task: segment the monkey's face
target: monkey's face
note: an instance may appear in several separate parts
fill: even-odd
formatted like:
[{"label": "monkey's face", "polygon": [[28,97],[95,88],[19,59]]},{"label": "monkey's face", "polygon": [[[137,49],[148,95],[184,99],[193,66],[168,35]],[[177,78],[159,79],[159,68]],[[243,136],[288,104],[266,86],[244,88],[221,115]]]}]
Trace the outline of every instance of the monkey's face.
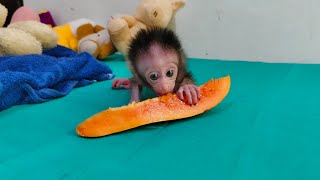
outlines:
[{"label": "monkey's face", "polygon": [[172,52],[158,52],[154,54],[154,53],[142,56],[141,57],[138,61],[139,63],[138,70],[141,75],[142,75],[152,88],[155,93],[159,96],[169,93],[173,92],[175,86],[175,82],[177,77],[178,71],[178,57],[176,53]]},{"label": "monkey's face", "polygon": [[169,93],[173,92],[175,85],[177,74],[178,69],[176,64],[172,63],[167,63],[167,64],[152,66],[148,68],[144,75],[145,78],[152,88],[157,95],[160,96]]}]

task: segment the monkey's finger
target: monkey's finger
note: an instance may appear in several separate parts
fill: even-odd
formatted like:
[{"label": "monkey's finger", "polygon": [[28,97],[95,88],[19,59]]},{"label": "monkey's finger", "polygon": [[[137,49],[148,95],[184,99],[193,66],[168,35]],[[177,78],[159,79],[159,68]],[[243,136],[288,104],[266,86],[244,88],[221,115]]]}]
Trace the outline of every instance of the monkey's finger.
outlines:
[{"label": "monkey's finger", "polygon": [[189,88],[185,88],[185,91],[184,91],[186,95],[189,105],[193,104],[192,103],[192,96]]},{"label": "monkey's finger", "polygon": [[117,84],[117,79],[116,79],[112,82],[112,86],[115,86],[116,82]]},{"label": "monkey's finger", "polygon": [[194,85],[195,90],[197,94],[197,99],[199,100],[201,95],[200,92],[200,88]]},{"label": "monkey's finger", "polygon": [[119,81],[119,79],[115,79],[112,83],[112,88],[117,88],[117,85]]},{"label": "monkey's finger", "polygon": [[190,90],[191,95],[193,102],[191,103],[196,104],[198,100],[196,89],[196,88],[192,86],[189,88]]},{"label": "monkey's finger", "polygon": [[200,92],[200,88],[198,86],[194,85],[190,85],[192,89],[193,88],[196,92],[196,99],[199,100],[201,95]]},{"label": "monkey's finger", "polygon": [[183,101],[184,100],[184,96],[183,91],[184,93],[184,89],[182,86],[178,91],[177,93],[181,101],[182,100]]},{"label": "monkey's finger", "polygon": [[121,84],[121,83],[120,79],[115,85],[116,88],[120,88]]},{"label": "monkey's finger", "polygon": [[129,89],[130,88],[130,84],[128,82],[127,84],[123,84],[123,86],[125,89]]},{"label": "monkey's finger", "polygon": [[128,79],[123,79],[121,83],[122,83],[123,87],[123,88],[128,89],[131,87],[131,81]]}]

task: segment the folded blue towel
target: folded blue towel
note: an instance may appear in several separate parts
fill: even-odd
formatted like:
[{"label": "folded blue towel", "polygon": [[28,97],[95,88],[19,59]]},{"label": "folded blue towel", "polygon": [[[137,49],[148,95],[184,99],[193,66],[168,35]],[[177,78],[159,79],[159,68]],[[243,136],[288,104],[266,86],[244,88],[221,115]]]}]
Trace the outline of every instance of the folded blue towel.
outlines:
[{"label": "folded blue towel", "polygon": [[34,55],[36,54],[17,56],[8,56],[0,57],[0,111],[7,109],[15,105],[41,103],[60,97],[65,96],[71,92],[73,88],[85,86],[97,81],[111,80],[115,76],[110,68],[110,67],[99,61],[89,54],[87,53],[81,53],[79,54],[72,50],[61,46],[56,47],[45,51],[40,55]]}]

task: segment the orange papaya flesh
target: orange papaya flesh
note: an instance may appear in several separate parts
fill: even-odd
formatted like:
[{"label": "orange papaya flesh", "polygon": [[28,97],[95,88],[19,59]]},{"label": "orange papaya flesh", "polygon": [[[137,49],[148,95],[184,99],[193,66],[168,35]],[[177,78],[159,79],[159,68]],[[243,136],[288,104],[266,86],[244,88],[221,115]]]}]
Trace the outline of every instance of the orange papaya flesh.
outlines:
[{"label": "orange papaya flesh", "polygon": [[197,104],[192,106],[189,105],[179,99],[176,94],[168,94],[158,97],[120,107],[107,109],[92,116],[78,125],[76,131],[79,136],[86,137],[100,137],[124,131],[148,124],[167,121],[183,119],[201,114],[219,104],[227,95],[229,91],[231,83],[231,79],[229,75],[224,77],[216,79],[212,79],[200,86],[200,91],[201,97]]}]

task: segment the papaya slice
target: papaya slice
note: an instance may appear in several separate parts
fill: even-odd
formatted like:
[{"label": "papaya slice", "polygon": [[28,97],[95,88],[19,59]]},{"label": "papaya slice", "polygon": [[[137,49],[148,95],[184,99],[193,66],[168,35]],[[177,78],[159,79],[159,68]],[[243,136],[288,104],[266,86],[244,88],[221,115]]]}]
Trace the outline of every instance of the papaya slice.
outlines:
[{"label": "papaya slice", "polygon": [[154,98],[120,107],[107,109],[92,116],[78,125],[76,129],[77,135],[84,137],[99,137],[109,135],[141,126],[153,123],[182,119],[198,115],[218,105],[227,95],[229,91],[231,82],[230,79],[230,75],[216,79],[212,79],[200,86],[200,91],[201,97],[197,104],[193,106],[191,106],[182,101],[174,94],[167,94],[163,96]]}]

